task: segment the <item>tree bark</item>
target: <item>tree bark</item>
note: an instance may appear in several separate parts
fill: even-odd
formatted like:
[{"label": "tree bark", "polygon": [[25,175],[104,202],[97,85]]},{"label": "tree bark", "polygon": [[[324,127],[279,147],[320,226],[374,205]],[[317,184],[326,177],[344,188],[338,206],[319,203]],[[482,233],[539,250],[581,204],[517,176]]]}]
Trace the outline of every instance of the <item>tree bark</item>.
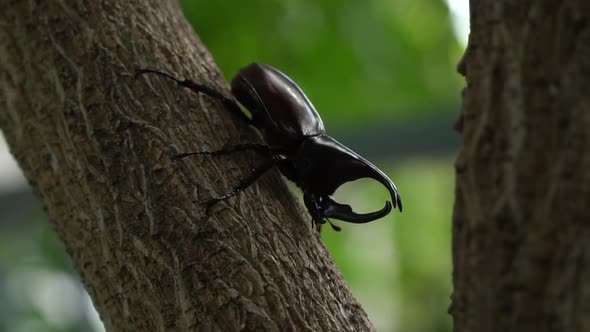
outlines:
[{"label": "tree bark", "polygon": [[462,115],[457,126],[463,133],[464,143],[456,162],[456,198],[453,229],[454,290],[451,309],[456,331],[590,331],[590,325],[590,197],[590,4],[587,0],[539,1],[471,0],[471,32],[467,50],[458,69],[466,76]]},{"label": "tree bark", "polygon": [[105,325],[110,331],[153,331],[176,330],[222,331],[254,330],[261,331],[356,331],[373,329],[364,312],[352,296],[307,216],[275,170],[236,198],[220,203],[207,216],[202,202],[225,193],[262,160],[254,154],[238,153],[228,157],[197,157],[174,162],[168,157],[179,152],[219,149],[228,144],[260,141],[255,132],[229,114],[218,102],[175,86],[171,81],[155,77],[133,78],[135,68],[146,67],[163,69],[179,77],[203,82],[229,95],[225,80],[181,13],[177,1],[7,0],[0,5],[0,22],[4,31],[0,36],[0,125],[13,153],[41,201],[56,232],[63,241]]}]

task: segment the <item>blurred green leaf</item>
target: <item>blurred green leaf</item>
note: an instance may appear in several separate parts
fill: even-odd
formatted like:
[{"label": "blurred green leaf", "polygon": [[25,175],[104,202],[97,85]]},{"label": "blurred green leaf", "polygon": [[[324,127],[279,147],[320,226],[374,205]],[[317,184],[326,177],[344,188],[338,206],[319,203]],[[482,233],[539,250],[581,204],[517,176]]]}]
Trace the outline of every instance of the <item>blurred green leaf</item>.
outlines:
[{"label": "blurred green leaf", "polygon": [[454,70],[461,48],[453,34],[448,9],[442,1],[426,0],[411,0],[361,2],[350,0],[329,0],[253,1],[230,4],[222,1],[185,0],[181,2],[187,16],[229,80],[239,68],[254,61],[261,61],[277,67],[298,82],[318,109],[328,126],[349,126],[390,119],[420,111],[431,112],[433,104],[458,104],[461,80]]},{"label": "blurred green leaf", "polygon": [[[395,212],[382,220],[362,225],[339,223],[343,228],[342,233],[335,233],[325,226],[322,235],[335,260],[355,294],[366,308],[370,317],[375,324],[382,324],[378,330],[421,331],[450,331],[450,316],[446,313],[450,300],[451,278],[450,220],[454,186],[451,161],[445,160],[420,158],[407,161],[386,169],[396,183],[402,194],[404,209],[403,213]],[[348,184],[336,193],[337,200],[351,204],[356,211],[364,212],[380,208],[382,203],[389,198],[386,191],[370,181],[357,181]],[[381,313],[377,310],[384,307],[396,308],[397,312]],[[374,299],[361,296],[368,291],[376,294]],[[376,297],[384,294],[389,294],[384,300]],[[371,312],[370,307],[378,308]],[[385,325],[386,322],[396,325]]]}]

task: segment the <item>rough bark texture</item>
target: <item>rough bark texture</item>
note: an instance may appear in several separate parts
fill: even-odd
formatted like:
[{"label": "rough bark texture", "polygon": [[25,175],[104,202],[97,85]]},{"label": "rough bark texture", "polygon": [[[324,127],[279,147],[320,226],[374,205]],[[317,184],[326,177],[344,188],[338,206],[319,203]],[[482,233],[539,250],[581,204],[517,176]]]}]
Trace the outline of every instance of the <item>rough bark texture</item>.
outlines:
[{"label": "rough bark texture", "polygon": [[261,161],[258,156],[241,153],[229,157],[189,159],[174,163],[169,156],[177,152],[218,149],[227,144],[259,140],[253,130],[233,119],[221,105],[207,97],[179,89],[169,81],[155,77],[132,78],[137,67],[161,68],[180,76],[205,82],[229,94],[224,80],[182,14],[176,1],[4,0],[0,6],[0,124],[13,153],[43,204],[54,228],[64,242],[108,331],[153,331],[176,330],[223,331],[253,330],[353,331],[373,329],[363,311],[351,295],[316,233],[310,229],[309,218],[275,171],[235,199],[219,204],[208,217],[201,202],[223,193]]},{"label": "rough bark texture", "polygon": [[463,133],[464,143],[456,163],[457,182],[453,232],[454,285],[451,312],[454,317],[455,331],[590,331],[590,13],[590,4],[587,0],[541,1],[479,0],[471,2],[471,33],[467,50],[459,69],[466,77],[462,116],[458,124]]}]

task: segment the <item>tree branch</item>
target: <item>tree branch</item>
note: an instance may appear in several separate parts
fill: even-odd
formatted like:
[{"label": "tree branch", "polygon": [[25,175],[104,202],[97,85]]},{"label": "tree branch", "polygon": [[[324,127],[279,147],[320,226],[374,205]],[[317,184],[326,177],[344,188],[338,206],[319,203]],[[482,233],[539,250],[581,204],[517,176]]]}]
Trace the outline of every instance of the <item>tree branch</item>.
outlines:
[{"label": "tree branch", "polygon": [[163,69],[180,77],[203,82],[229,95],[226,82],[185,19],[175,1],[93,1],[89,0],[35,1],[8,0],[0,4],[0,21],[6,33],[0,34],[0,125],[13,153],[44,206],[52,224],[67,249],[108,330],[121,331],[192,330],[217,331],[258,330],[356,331],[373,329],[365,314],[351,294],[305,214],[276,172],[272,172],[236,198],[220,203],[206,216],[202,202],[222,194],[261,161],[255,154],[241,153],[217,157],[198,156],[172,162],[170,155],[195,150],[212,150],[234,143],[259,142],[259,137],[214,100],[176,87],[172,82],[155,77],[133,79],[134,69],[147,67]]},{"label": "tree branch", "polygon": [[590,126],[588,91],[590,84],[588,46],[590,42],[590,3],[585,0],[555,1],[529,1],[483,0],[471,2],[471,30],[468,47],[458,70],[466,77],[462,116],[457,127],[462,130],[464,142],[456,161],[456,198],[453,227],[453,303],[451,308],[455,331],[521,331],[590,331],[590,295],[589,288],[590,247],[588,240],[588,222],[590,218],[590,167],[588,130]]}]

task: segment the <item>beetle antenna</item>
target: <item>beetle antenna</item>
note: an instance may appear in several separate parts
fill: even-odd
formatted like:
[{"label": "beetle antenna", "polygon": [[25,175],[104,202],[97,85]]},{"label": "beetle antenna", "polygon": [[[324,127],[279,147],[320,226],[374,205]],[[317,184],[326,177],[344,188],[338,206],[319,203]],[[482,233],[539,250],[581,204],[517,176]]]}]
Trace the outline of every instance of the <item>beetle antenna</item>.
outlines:
[{"label": "beetle antenna", "polygon": [[330,219],[326,218],[325,220],[329,223],[331,227],[334,231],[339,232],[343,229],[342,228],[332,223],[332,221]]}]

